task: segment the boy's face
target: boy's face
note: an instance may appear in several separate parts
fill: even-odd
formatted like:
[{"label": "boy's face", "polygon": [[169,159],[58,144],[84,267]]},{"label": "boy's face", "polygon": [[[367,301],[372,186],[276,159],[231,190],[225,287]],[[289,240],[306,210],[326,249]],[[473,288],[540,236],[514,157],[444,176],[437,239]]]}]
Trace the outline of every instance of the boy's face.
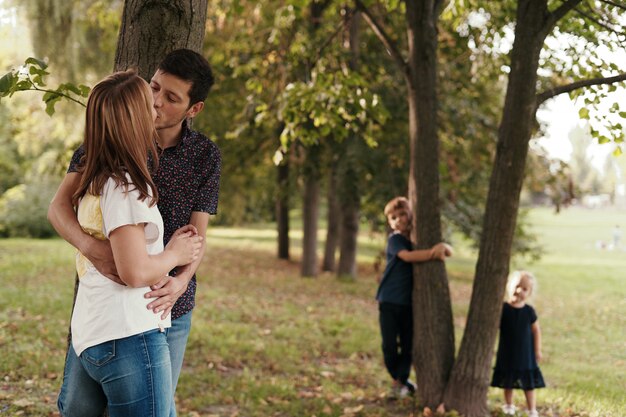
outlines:
[{"label": "boy's face", "polygon": [[190,106],[190,101],[189,92],[191,87],[191,83],[158,69],[151,80],[150,85],[154,100],[154,107],[157,113],[157,117],[155,121],[155,126],[157,130],[165,129],[181,125],[186,118],[193,117],[202,109],[203,103],[196,103]]},{"label": "boy's face", "polygon": [[400,210],[395,210],[390,213],[387,217],[388,222],[390,226],[394,231],[398,231],[402,233],[406,232],[410,225],[410,216],[408,210],[398,209]]}]

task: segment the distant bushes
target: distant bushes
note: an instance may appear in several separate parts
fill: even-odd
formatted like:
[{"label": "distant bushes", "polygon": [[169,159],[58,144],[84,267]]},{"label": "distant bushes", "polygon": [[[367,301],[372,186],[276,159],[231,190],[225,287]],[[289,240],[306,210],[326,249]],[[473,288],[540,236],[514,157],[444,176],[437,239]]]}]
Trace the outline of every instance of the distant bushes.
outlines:
[{"label": "distant bushes", "polygon": [[43,177],[13,187],[4,192],[0,198],[0,237],[18,237],[47,238],[57,235],[47,219],[47,210],[50,202],[60,183],[60,179],[49,177]]}]

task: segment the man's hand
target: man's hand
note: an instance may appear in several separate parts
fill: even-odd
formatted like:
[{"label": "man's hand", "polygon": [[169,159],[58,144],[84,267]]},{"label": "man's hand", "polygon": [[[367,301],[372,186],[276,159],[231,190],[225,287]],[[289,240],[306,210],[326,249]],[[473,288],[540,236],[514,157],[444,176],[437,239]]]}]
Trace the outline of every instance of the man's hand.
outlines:
[{"label": "man's hand", "polygon": [[100,273],[115,282],[122,285],[126,285],[120,278],[117,272],[110,243],[108,240],[99,240],[94,238],[90,238],[88,246],[84,252],[82,252]]},{"label": "man's hand", "polygon": [[179,297],[187,290],[188,284],[188,280],[181,277],[183,270],[188,266],[177,269],[178,277],[172,277],[168,276],[156,284],[151,286],[152,291],[149,292],[144,295],[145,298],[152,298],[157,297],[157,299],[148,304],[146,308],[153,310],[154,314],[162,312],[161,319],[165,319],[170,313],[172,308]]}]

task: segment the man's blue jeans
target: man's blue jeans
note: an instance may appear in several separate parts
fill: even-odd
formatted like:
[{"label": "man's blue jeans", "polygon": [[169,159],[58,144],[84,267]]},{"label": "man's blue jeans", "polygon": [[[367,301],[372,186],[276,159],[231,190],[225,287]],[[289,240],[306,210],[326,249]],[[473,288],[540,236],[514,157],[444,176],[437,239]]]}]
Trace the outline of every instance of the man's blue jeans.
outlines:
[{"label": "man's blue jeans", "polygon": [[[100,383],[93,379],[70,345],[66,358],[63,381],[58,400],[58,406],[62,416],[67,417],[101,417],[107,404],[107,398]],[[170,402],[171,406],[169,417],[176,417],[175,406],[173,396],[181,370],[187,341],[191,325],[191,312],[172,321],[172,328],[166,329],[166,335],[170,356],[172,384],[171,389],[172,397]],[[143,381],[143,385],[147,385],[147,381]]]}]

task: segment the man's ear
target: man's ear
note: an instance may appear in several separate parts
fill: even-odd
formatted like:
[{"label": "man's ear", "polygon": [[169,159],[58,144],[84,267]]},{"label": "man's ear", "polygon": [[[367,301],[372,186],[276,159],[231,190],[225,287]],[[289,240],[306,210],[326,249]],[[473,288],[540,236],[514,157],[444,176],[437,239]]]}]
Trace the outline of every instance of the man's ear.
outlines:
[{"label": "man's ear", "polygon": [[192,118],[196,116],[203,108],[205,103],[200,101],[194,104],[187,110],[186,114],[186,118]]}]

